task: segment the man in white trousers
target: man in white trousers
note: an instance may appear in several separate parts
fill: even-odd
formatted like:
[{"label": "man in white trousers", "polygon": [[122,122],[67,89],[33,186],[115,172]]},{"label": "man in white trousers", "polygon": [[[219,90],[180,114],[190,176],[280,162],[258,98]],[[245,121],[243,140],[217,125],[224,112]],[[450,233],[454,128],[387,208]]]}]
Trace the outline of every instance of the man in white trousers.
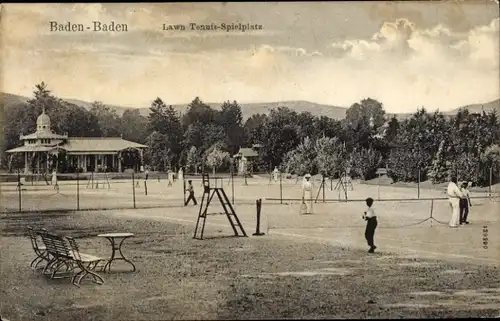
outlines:
[{"label": "man in white trousers", "polygon": [[464,196],[457,184],[457,178],[453,175],[448,185],[447,189],[447,193],[448,199],[452,213],[451,219],[448,226],[455,228],[460,226],[460,199],[464,197]]}]

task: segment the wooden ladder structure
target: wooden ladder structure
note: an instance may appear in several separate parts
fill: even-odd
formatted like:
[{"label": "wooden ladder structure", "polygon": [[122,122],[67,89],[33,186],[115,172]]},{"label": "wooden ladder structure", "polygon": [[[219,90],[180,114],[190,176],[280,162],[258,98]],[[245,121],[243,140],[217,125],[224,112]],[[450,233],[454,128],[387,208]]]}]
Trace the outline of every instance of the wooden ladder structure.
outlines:
[{"label": "wooden ladder structure", "polygon": [[[222,186],[213,188],[210,187],[209,176],[208,174],[203,174],[202,180],[204,191],[200,205],[199,213],[195,229],[193,238],[202,240],[207,217],[209,215],[225,214],[234,232],[234,236],[247,237],[247,235],[237,215]],[[208,213],[208,208],[212,200],[216,194],[224,212],[220,213]]]}]

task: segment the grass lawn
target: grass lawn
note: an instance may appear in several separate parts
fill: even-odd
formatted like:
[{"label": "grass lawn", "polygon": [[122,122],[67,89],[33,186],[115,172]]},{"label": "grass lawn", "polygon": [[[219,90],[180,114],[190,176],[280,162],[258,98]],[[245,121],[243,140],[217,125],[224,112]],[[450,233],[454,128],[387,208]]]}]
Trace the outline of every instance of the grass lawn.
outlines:
[{"label": "grass lawn", "polygon": [[[348,249],[327,244],[273,235],[259,237],[192,240],[193,224],[147,219],[148,209],[136,210],[145,214],[137,218],[117,216],[108,211],[90,212],[0,214],[0,314],[11,321],[16,320],[159,320],[182,319],[331,318],[374,318],[499,317],[500,295],[500,273],[498,267],[401,257],[395,254],[381,252],[371,255],[364,250]],[[84,281],[80,289],[71,285],[68,279],[50,280],[31,270],[28,266],[33,256],[30,242],[24,229],[28,225],[47,228],[52,231],[77,237],[82,250],[108,258],[110,250],[108,241],[95,236],[103,232],[133,232],[137,237],[125,240],[123,251],[137,266],[137,272],[130,273],[126,264],[116,263],[115,272],[102,274],[106,281],[103,286]],[[212,234],[230,235],[229,230],[211,226]]]}]

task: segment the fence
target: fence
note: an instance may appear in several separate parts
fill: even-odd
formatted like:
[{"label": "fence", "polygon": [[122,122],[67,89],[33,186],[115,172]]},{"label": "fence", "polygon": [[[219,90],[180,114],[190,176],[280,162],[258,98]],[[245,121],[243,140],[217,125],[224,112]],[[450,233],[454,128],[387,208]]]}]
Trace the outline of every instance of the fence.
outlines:
[{"label": "fence", "polygon": [[[333,202],[363,199],[370,197],[376,200],[415,200],[437,198],[442,198],[446,196],[445,194],[448,182],[434,184],[429,180],[422,181],[423,175],[420,170],[415,175],[417,182],[399,182],[393,183],[391,178],[385,175],[385,171],[378,171],[376,178],[366,181],[359,179],[353,179],[348,175],[340,173],[334,176],[337,178],[329,177],[324,178],[320,175],[316,175],[311,178],[313,185],[313,198],[315,202]],[[265,200],[274,201],[278,201],[282,204],[288,201],[300,201],[302,198],[302,192],[301,188],[303,177],[286,174],[278,173],[278,175],[269,174],[269,185],[275,185],[271,193],[276,196],[267,196]],[[490,169],[484,173],[487,176],[479,178],[490,183],[483,187],[473,186],[470,190],[473,195],[477,197],[494,197],[500,193],[500,186],[495,183],[493,170]],[[461,180],[460,173],[457,173],[458,180]]]},{"label": "fence", "polygon": [[[167,173],[150,172],[147,176],[143,173],[91,173],[57,174],[57,179],[53,181],[51,176],[16,174],[8,174],[0,175],[0,212],[54,211],[59,210],[69,211],[82,210],[125,209],[142,208],[183,207],[186,199],[186,188],[187,180],[192,179],[196,198],[200,198],[203,192],[201,176],[187,175],[181,179],[170,178],[170,184]],[[364,200],[369,197],[382,201],[387,200],[402,200],[444,198],[446,184],[434,186],[428,182],[413,184],[389,184],[386,177],[381,176],[368,182],[358,180],[324,179],[319,175],[312,178],[313,186],[313,197],[317,203]],[[253,204],[257,198],[280,204],[300,201],[302,196],[301,182],[303,178],[282,174],[274,177],[270,174],[256,175],[249,177],[235,176],[231,174],[218,174],[218,177],[210,177],[211,186],[224,188],[232,204]],[[473,197],[493,197],[499,194],[498,185],[482,188],[475,188],[471,190]]]},{"label": "fence", "polygon": [[[165,207],[183,207],[186,199],[186,188],[187,180],[193,180],[196,198],[201,197],[203,190],[201,183],[201,176],[186,176],[181,179],[163,173],[153,172],[148,174],[140,173],[89,173],[57,174],[55,178],[50,175],[24,174],[20,173],[0,175],[0,212],[13,212],[90,210],[123,209]],[[217,177],[210,177],[210,183],[212,187],[224,187],[233,204],[255,202],[255,197],[247,197],[241,193],[235,195],[235,184],[245,184],[244,178],[228,175]]]}]

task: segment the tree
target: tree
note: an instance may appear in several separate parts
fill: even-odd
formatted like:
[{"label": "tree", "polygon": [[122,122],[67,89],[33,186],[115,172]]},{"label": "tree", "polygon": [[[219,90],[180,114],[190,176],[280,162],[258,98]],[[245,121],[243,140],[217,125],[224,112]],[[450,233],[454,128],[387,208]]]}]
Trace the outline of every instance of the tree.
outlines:
[{"label": "tree", "polygon": [[246,145],[249,146],[253,144],[262,142],[262,135],[264,126],[267,116],[264,114],[254,114],[247,119],[244,125],[245,139]]},{"label": "tree", "polygon": [[485,150],[483,154],[482,152],[481,158],[485,163],[487,166],[494,167],[500,167],[500,146],[496,144],[494,145],[488,146]]},{"label": "tree", "polygon": [[431,180],[433,184],[441,183],[448,179],[448,168],[444,145],[445,145],[445,140],[442,140],[439,147],[437,152],[433,160],[432,166],[428,176]]},{"label": "tree", "polygon": [[480,170],[479,157],[470,152],[466,152],[455,155],[454,159],[449,163],[448,179],[453,175],[457,175],[457,179],[461,181],[468,181],[472,182],[476,184],[480,183]]},{"label": "tree", "polygon": [[272,109],[265,121],[262,131],[261,141],[263,145],[261,151],[262,152],[264,161],[272,167],[277,166],[283,162],[283,158],[286,153],[294,149],[300,142],[297,131],[297,114],[293,111],[285,107],[280,107],[276,110]]},{"label": "tree", "polygon": [[197,169],[201,162],[201,156],[198,150],[195,146],[191,146],[187,154],[186,164],[189,171],[189,169],[194,170],[195,174],[197,174]]},{"label": "tree", "polygon": [[299,139],[302,140],[308,137],[314,140],[318,136],[314,135],[316,134],[316,129],[314,126],[315,121],[315,117],[309,112],[301,112],[301,113],[297,115],[296,125],[297,127],[297,134]]},{"label": "tree", "polygon": [[43,110],[47,111],[47,112],[51,110],[53,106],[57,103],[57,99],[51,95],[51,91],[47,89],[47,84],[43,81],[39,84],[35,85],[36,90],[33,92],[34,98],[29,100],[28,99],[28,104],[33,108],[33,112],[36,118],[41,114]]},{"label": "tree", "polygon": [[418,175],[421,162],[421,158],[416,150],[407,148],[395,148],[391,150],[389,157],[387,161],[388,169],[388,176],[395,182],[401,181],[406,182],[418,182]]},{"label": "tree", "polygon": [[355,148],[351,155],[353,169],[356,174],[363,180],[368,180],[374,178],[379,165],[381,161],[381,156],[379,152],[373,149]]},{"label": "tree", "polygon": [[308,137],[306,137],[301,144],[300,144],[293,150],[287,153],[285,157],[285,167],[289,173],[294,173],[300,176],[307,174],[307,173],[314,174],[316,173],[316,152],[315,145],[312,140]]},{"label": "tree", "polygon": [[218,122],[222,127],[226,136],[225,140],[229,150],[232,154],[236,153],[240,147],[244,144],[245,138],[245,132],[243,126],[243,119],[242,112],[241,108],[235,100],[232,104],[228,101],[222,104],[220,114],[219,112]]},{"label": "tree", "polygon": [[224,151],[218,146],[217,146],[214,148],[207,154],[206,159],[207,165],[211,167],[213,169],[213,173],[215,176],[216,171],[223,163],[226,160],[231,156],[228,152]]},{"label": "tree", "polygon": [[208,124],[213,123],[216,119],[217,111],[213,109],[208,105],[203,102],[198,96],[188,105],[187,111],[184,115],[182,119],[182,124],[183,128],[187,128],[190,125],[194,123]]},{"label": "tree", "polygon": [[400,125],[396,115],[393,115],[393,116],[389,121],[387,124],[387,127],[384,133],[384,137],[386,141],[390,144],[396,139]]},{"label": "tree", "polygon": [[372,125],[375,129],[381,127],[385,122],[385,112],[381,103],[371,98],[367,98],[358,103],[353,104],[346,112],[346,119],[351,127],[356,128],[360,121],[372,121]]},{"label": "tree", "polygon": [[120,129],[121,125],[120,118],[117,114],[115,110],[106,105],[98,101],[94,101],[89,112],[97,118],[100,129],[102,135],[106,137],[117,137],[121,135]]},{"label": "tree", "polygon": [[203,153],[214,144],[218,142],[224,142],[226,137],[223,127],[219,125],[213,123],[207,124],[203,124],[199,122],[196,122],[189,125],[184,133],[184,146],[194,146],[202,153]]},{"label": "tree", "polygon": [[133,141],[141,143],[145,143],[148,135],[148,119],[140,114],[139,109],[126,109],[121,118],[121,132],[124,139]]},{"label": "tree", "polygon": [[338,140],[338,138],[322,137],[315,142],[316,164],[318,171],[325,177],[329,177],[333,178],[339,171],[343,170],[343,160],[341,159],[342,153],[342,147]]},{"label": "tree", "polygon": [[161,171],[165,171],[169,169],[172,161],[172,151],[169,147],[167,138],[164,134],[154,131],[146,139],[149,147],[146,151],[145,157],[150,163],[152,167],[156,170]]},{"label": "tree", "polygon": [[[499,179],[500,169],[500,146],[496,144],[487,147],[484,152],[480,155],[481,163],[481,169],[480,171],[484,174],[479,176],[481,177],[480,183],[483,185],[487,185],[496,183]],[[493,177],[491,177],[492,181],[490,183],[490,170]]]},{"label": "tree", "polygon": [[[148,127],[150,131],[160,134],[164,141],[161,154],[165,154],[165,151],[168,150],[169,163],[178,163],[182,149],[182,142],[183,134],[179,116],[175,109],[171,106],[167,107],[163,101],[158,96],[152,103],[150,110],[150,114],[148,118]],[[168,157],[164,155],[163,158]]]},{"label": "tree", "polygon": [[[415,113],[409,118],[400,123],[400,128],[393,145],[399,155],[405,155],[409,157],[405,160],[417,162],[413,164],[407,164],[407,169],[416,166],[420,169],[423,178],[425,178],[427,171],[431,169],[433,157],[438,151],[441,140],[448,136],[450,131],[442,115],[437,112],[429,116],[423,107]],[[415,173],[410,175],[418,176],[418,170]],[[410,150],[414,155],[409,156]],[[406,152],[399,151],[406,148]],[[397,166],[405,166],[403,163]]]},{"label": "tree", "polygon": [[326,116],[321,116],[319,117],[315,117],[313,123],[312,127],[313,127],[315,131],[313,136],[319,138],[322,137],[339,137],[342,133],[342,129],[341,122]]},{"label": "tree", "polygon": [[99,123],[98,118],[84,108],[76,105],[65,102],[63,102],[64,107],[62,112],[62,116],[60,120],[56,120],[52,122],[55,128],[54,131],[61,134],[66,133],[70,136],[93,137],[99,137],[103,136]]}]

